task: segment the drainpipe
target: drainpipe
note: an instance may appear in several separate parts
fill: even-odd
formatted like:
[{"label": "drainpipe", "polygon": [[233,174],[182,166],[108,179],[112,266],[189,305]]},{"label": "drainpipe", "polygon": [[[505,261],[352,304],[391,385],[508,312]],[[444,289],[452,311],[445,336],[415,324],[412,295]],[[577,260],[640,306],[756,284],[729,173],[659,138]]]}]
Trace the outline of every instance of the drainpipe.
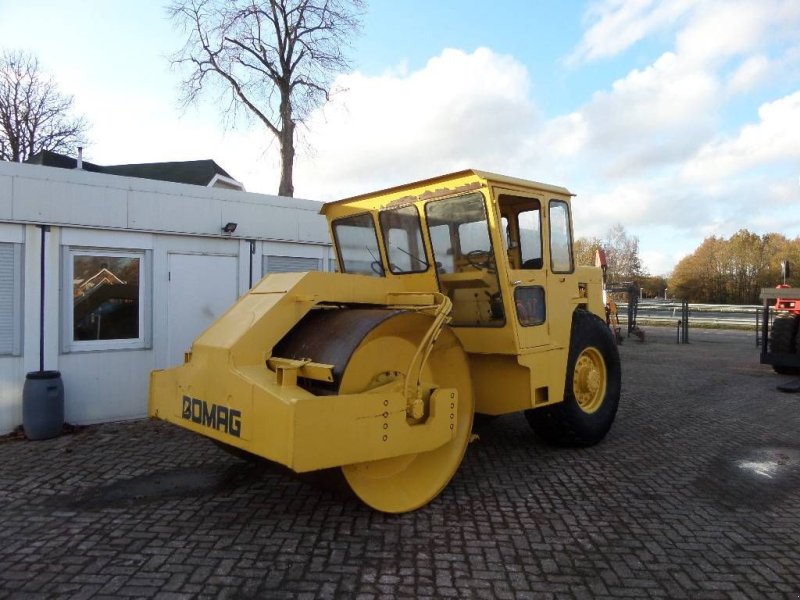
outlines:
[{"label": "drainpipe", "polygon": [[256,243],[254,239],[250,239],[252,240],[248,240],[250,247],[249,270],[249,288],[252,289],[253,283],[253,257],[255,254]]},{"label": "drainpipe", "polygon": [[41,232],[40,265],[40,305],[39,358],[39,371],[44,372],[44,349],[45,309],[45,268],[46,262],[45,258],[46,244],[46,233],[50,231],[50,225],[37,225]]}]

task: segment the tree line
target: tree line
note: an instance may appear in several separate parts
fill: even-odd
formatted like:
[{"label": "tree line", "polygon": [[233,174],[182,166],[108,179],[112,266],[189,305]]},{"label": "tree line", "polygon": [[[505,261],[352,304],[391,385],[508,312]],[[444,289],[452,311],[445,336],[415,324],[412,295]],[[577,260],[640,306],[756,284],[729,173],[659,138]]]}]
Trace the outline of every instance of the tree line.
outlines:
[{"label": "tree line", "polygon": [[670,294],[693,302],[720,304],[760,304],[759,294],[761,288],[773,287],[782,282],[781,261],[788,261],[794,268],[785,282],[795,287],[800,285],[800,238],[790,239],[781,234],[771,233],[761,235],[742,229],[727,239],[715,236],[707,237],[696,250],[678,263],[669,279]]},{"label": "tree line", "polygon": [[652,276],[643,268],[639,254],[639,237],[628,234],[624,227],[618,224],[610,229],[604,237],[583,237],[577,239],[574,246],[577,264],[595,265],[596,250],[605,250],[608,265],[607,274],[608,281],[613,284],[632,283],[641,290],[642,297],[648,298],[669,296],[696,303],[725,304],[760,304],[759,296],[761,288],[768,288],[784,282],[781,263],[788,262],[790,266],[786,284],[800,288],[800,237],[792,239],[778,233],[758,234],[742,229],[728,238],[713,236],[706,238],[695,251],[681,260],[668,277]]}]

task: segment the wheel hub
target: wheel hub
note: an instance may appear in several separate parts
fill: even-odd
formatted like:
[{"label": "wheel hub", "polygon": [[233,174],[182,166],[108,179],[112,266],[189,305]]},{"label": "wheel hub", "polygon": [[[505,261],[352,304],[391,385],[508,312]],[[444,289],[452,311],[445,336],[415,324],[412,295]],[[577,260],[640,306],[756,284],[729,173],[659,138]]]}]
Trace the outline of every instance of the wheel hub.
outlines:
[{"label": "wheel hub", "polygon": [[603,401],[606,384],[606,367],[601,354],[597,349],[591,347],[585,349],[576,361],[573,380],[573,392],[579,406],[585,413],[593,413],[599,408]]}]

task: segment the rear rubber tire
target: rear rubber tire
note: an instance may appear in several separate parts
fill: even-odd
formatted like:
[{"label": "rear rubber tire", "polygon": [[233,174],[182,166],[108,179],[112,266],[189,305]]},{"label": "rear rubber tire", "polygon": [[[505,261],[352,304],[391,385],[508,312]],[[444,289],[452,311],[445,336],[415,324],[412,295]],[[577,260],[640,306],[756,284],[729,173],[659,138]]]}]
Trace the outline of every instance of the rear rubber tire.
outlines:
[{"label": "rear rubber tire", "polygon": [[567,366],[564,398],[562,402],[544,407],[525,411],[525,416],[536,435],[549,443],[560,446],[583,447],[594,445],[603,439],[613,423],[617,410],[621,387],[621,369],[618,351],[611,331],[605,322],[592,313],[579,309],[573,313],[571,340]]},{"label": "rear rubber tire", "polygon": [[[769,343],[770,343],[770,352],[777,354],[797,354],[797,344],[798,326],[800,323],[800,316],[786,313],[777,315],[773,322]],[[773,365],[773,370],[779,374],[794,375],[800,373],[800,369],[796,367]]]}]

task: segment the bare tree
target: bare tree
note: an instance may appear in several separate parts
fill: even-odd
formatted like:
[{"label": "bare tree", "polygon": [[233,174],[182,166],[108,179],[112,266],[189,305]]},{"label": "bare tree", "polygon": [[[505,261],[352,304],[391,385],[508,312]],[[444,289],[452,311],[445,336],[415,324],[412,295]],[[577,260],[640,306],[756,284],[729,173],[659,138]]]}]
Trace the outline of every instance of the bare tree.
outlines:
[{"label": "bare tree", "polygon": [[85,135],[88,125],[85,118],[72,116],[73,97],[60,93],[54,80],[41,72],[37,58],[30,53],[19,51],[7,51],[0,54],[0,160],[19,162],[26,160],[31,155],[43,150],[74,153],[77,147],[85,142]]},{"label": "bare tree", "polygon": [[611,281],[618,282],[636,280],[647,276],[646,270],[642,266],[639,254],[639,240],[637,236],[628,234],[623,225],[617,224],[610,228],[603,239],[595,237],[587,238],[579,238],[575,240],[574,248],[577,264],[594,265],[596,249],[604,249],[608,266],[608,275]]},{"label": "bare tree", "polygon": [[609,265],[609,271],[613,271],[619,279],[627,281],[646,275],[642,267],[639,252],[639,240],[637,236],[628,234],[623,225],[619,223],[610,228],[606,235],[605,244],[606,255]]},{"label": "bare tree", "polygon": [[187,43],[172,59],[173,65],[189,66],[191,74],[182,82],[183,102],[189,104],[210,86],[216,86],[227,101],[228,112],[235,116],[241,107],[263,124],[278,141],[281,161],[280,196],[294,196],[293,176],[296,126],[306,120],[312,110],[330,99],[330,86],[334,75],[347,69],[349,65],[345,52],[351,38],[360,28],[363,0],[174,0],[168,8],[170,17],[187,35]]}]

